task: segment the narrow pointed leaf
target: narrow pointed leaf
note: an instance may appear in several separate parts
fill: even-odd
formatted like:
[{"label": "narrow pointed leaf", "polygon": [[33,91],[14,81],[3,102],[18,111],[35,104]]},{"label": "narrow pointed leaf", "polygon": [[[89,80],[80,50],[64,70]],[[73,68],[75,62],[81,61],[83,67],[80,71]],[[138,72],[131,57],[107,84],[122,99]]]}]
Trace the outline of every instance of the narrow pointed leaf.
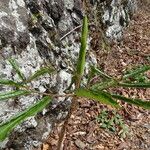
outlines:
[{"label": "narrow pointed leaf", "polygon": [[86,15],[83,20],[82,32],[81,39],[81,45],[79,53],[79,57],[77,62],[77,66],[76,73],[77,79],[75,80],[79,80],[75,82],[80,82],[82,76],[84,72],[85,64],[86,49],[87,44],[88,30],[88,20]]},{"label": "narrow pointed leaf", "polygon": [[27,95],[31,93],[29,91],[21,90],[17,90],[15,91],[8,92],[0,93],[0,101],[3,100],[9,99],[10,98],[14,98],[20,96]]},{"label": "narrow pointed leaf", "polygon": [[18,64],[17,63],[15,60],[16,59],[9,59],[9,61],[11,65],[18,75],[21,80],[24,81],[25,81],[25,76],[24,75],[19,68]]},{"label": "narrow pointed leaf", "polygon": [[0,84],[5,85],[13,86],[18,87],[23,87],[23,85],[24,84],[15,82],[12,80],[0,79]]},{"label": "narrow pointed leaf", "polygon": [[142,88],[150,88],[150,82],[148,83],[119,83],[119,86],[125,87],[129,87]]},{"label": "narrow pointed leaf", "polygon": [[21,113],[11,118],[11,119],[0,125],[0,141],[3,141],[14,128],[24,120],[28,118],[29,117],[36,115],[37,113],[41,111],[50,103],[51,99],[51,98],[47,96],[45,97],[29,108]]},{"label": "narrow pointed leaf", "polygon": [[124,96],[112,94],[111,96],[114,98],[118,99],[125,102],[136,105],[137,106],[143,107],[145,109],[149,109],[150,111],[150,101],[145,101],[138,99],[133,99],[124,97]]},{"label": "narrow pointed leaf", "polygon": [[95,74],[96,74],[106,79],[112,79],[112,77],[108,75],[99,69],[93,66],[91,66],[91,68]]},{"label": "narrow pointed leaf", "polygon": [[33,74],[33,75],[28,78],[30,79],[27,79],[27,82],[29,82],[47,73],[51,74],[54,70],[52,68],[44,67],[40,69],[35,72],[35,74]]},{"label": "narrow pointed leaf", "polygon": [[141,67],[135,70],[128,74],[123,76],[123,79],[125,79],[136,76],[149,70],[150,70],[150,66],[144,66],[142,67]]},{"label": "narrow pointed leaf", "polygon": [[95,73],[93,69],[93,66],[91,66],[90,71],[88,75],[88,78],[87,85],[89,85],[92,79],[93,77],[94,79]]},{"label": "narrow pointed leaf", "polygon": [[70,84],[65,90],[65,92],[69,91],[72,87],[72,86],[75,82],[75,77],[74,75],[71,79],[71,83]]},{"label": "narrow pointed leaf", "polygon": [[113,80],[109,80],[99,83],[97,83],[92,86],[91,87],[92,90],[97,90],[95,91],[100,90],[107,89],[111,87],[114,87],[118,85],[118,82],[116,80],[112,79]]},{"label": "narrow pointed leaf", "polygon": [[105,93],[100,91],[101,92],[96,92],[94,91],[81,88],[79,90],[78,88],[75,92],[75,96],[76,95],[80,97],[83,97],[95,100],[100,102],[104,104],[110,105],[116,107],[120,108],[119,107],[119,106],[117,102],[110,97],[112,96],[109,96],[109,95]]}]

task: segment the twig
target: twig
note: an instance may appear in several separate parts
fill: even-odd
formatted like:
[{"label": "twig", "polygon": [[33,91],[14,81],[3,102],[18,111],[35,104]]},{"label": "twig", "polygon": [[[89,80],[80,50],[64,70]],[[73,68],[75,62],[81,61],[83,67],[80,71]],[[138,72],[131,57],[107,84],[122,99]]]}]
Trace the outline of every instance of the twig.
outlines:
[{"label": "twig", "polygon": [[26,86],[27,87],[22,87],[25,89],[31,92],[32,93],[43,95],[47,96],[56,97],[68,97],[72,96],[72,97],[76,95],[72,93],[66,94],[58,94],[46,93],[40,92],[36,90],[32,89],[31,88]]},{"label": "twig", "polygon": [[[82,27],[82,25],[80,25],[76,27],[71,30],[61,37],[60,40],[61,41],[73,32],[78,29]],[[95,24],[91,23],[89,23],[89,27],[90,26],[94,25],[95,27]]]},{"label": "twig", "polygon": [[39,92],[35,90],[29,90],[32,92],[37,94],[49,96],[54,97],[65,97],[74,96],[74,94],[55,94],[45,93]]},{"label": "twig", "polygon": [[70,34],[74,31],[82,27],[82,25],[80,25],[76,27],[70,31],[60,38],[60,42],[61,41]]}]

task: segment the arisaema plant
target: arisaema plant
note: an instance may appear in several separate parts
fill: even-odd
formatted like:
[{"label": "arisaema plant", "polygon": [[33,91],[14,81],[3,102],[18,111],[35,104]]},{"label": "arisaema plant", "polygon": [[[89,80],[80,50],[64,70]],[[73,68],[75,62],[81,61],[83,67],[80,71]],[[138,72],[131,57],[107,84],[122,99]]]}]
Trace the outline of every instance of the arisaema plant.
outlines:
[{"label": "arisaema plant", "polygon": [[[150,65],[146,65],[134,70],[118,79],[116,79],[105,73],[96,67],[95,66],[91,66],[86,84],[82,84],[82,79],[85,78],[84,73],[86,58],[86,50],[88,34],[88,20],[86,15],[83,20],[81,39],[81,45],[75,71],[73,72],[72,79],[72,83],[71,85],[75,84],[75,89],[71,90],[67,90],[67,94],[63,96],[65,97],[72,96],[75,101],[77,97],[83,97],[89,99],[91,99],[104,104],[109,105],[120,110],[121,106],[118,102],[119,100],[150,110],[150,101],[143,100],[139,99],[134,99],[125,97],[116,93],[112,93],[108,92],[108,89],[114,87],[122,87],[127,88],[125,87],[136,88],[150,88],[150,82],[148,81],[143,83],[136,81],[133,82],[128,79],[139,75],[144,73],[150,69]],[[3,122],[0,126],[0,141],[4,140],[15,127],[29,117],[35,115],[48,105],[55,96],[59,98],[59,94],[45,93],[40,93],[31,87],[28,86],[28,83],[33,82],[41,76],[47,73],[50,74],[55,70],[50,67],[44,67],[37,71],[26,79],[25,75],[21,71],[17,62],[13,59],[8,59],[12,67],[17,74],[20,80],[18,81],[8,80],[4,79],[0,79],[0,84],[7,86],[16,87],[16,90],[13,91],[3,92],[0,93],[0,101],[5,101],[11,98],[35,94],[39,94],[43,96],[43,98],[22,112],[14,116],[10,119]],[[95,83],[91,82],[95,76],[98,76],[103,79]]]}]

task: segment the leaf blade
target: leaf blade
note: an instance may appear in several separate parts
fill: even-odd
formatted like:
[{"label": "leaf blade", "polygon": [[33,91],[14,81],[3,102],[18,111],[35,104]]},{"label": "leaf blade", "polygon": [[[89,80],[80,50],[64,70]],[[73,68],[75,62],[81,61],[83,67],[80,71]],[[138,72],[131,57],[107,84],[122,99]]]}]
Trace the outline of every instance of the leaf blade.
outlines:
[{"label": "leaf blade", "polygon": [[91,68],[93,71],[93,72],[106,79],[112,79],[112,77],[108,75],[99,69],[93,66],[91,66]]},{"label": "leaf blade", "polygon": [[32,75],[28,78],[26,82],[29,82],[47,73],[51,74],[54,70],[52,68],[44,67],[38,70]]},{"label": "leaf blade", "polygon": [[139,106],[146,109],[150,110],[150,101],[145,101],[138,99],[127,98],[123,96],[114,94],[111,94],[112,97],[120,100],[128,103],[133,104],[137,106]]},{"label": "leaf blade", "polygon": [[24,87],[22,83],[15,82],[12,80],[0,79],[0,84],[5,85],[13,86],[18,87]]},{"label": "leaf blade", "polygon": [[75,91],[75,95],[80,96],[78,97],[83,97],[96,100],[97,101],[102,102],[104,104],[110,105],[115,107],[119,108],[119,107],[118,103],[114,100],[107,94],[103,92],[99,91],[101,92],[96,92],[94,91],[81,88],[76,90]]},{"label": "leaf blade", "polygon": [[124,87],[132,87],[135,88],[133,87],[138,88],[150,88],[150,82],[146,83],[120,83],[117,85]]},{"label": "leaf blade", "polygon": [[143,66],[141,67],[136,69],[130,73],[123,76],[123,80],[127,79],[131,77],[137,76],[137,75],[145,72],[149,70],[150,70],[150,66]]},{"label": "leaf blade", "polygon": [[17,73],[19,78],[23,81],[25,81],[26,78],[25,77],[23,73],[21,72],[19,67],[16,61],[14,61],[16,60],[11,58],[8,60],[12,67],[16,72]]},{"label": "leaf blade", "polygon": [[107,80],[103,82],[97,83],[96,82],[93,86],[92,85],[90,89],[95,90],[97,91],[98,89],[98,91],[110,88],[110,87],[114,87],[118,85],[118,84],[117,80],[111,79],[112,80]]},{"label": "leaf blade", "polygon": [[31,93],[29,91],[21,90],[17,90],[15,91],[6,92],[4,93],[0,93],[0,101],[5,100],[10,98],[14,98],[20,96],[27,95]]},{"label": "leaf blade", "polygon": [[0,141],[3,141],[14,128],[24,120],[27,118],[37,114],[37,113],[41,111],[51,102],[51,98],[48,96],[46,96],[35,104],[33,105],[29,108],[21,113],[15,116],[6,122],[0,125]]}]

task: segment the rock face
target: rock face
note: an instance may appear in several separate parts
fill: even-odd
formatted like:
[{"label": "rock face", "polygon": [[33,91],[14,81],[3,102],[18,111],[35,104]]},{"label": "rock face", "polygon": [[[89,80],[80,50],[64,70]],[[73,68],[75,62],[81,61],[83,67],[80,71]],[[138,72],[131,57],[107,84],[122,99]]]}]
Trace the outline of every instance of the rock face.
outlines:
[{"label": "rock face", "polygon": [[136,5],[136,1],[132,0],[114,0],[110,1],[108,0],[108,2],[105,6],[103,10],[104,13],[102,17],[104,25],[105,23],[106,25],[106,36],[112,39],[121,39],[122,35],[122,31],[123,27],[127,26],[130,20],[137,8]]},{"label": "rock face", "polygon": [[[63,38],[64,35],[77,26],[80,25],[83,17],[83,9],[81,0],[1,0],[0,3],[0,72],[0,78],[10,79],[20,81],[17,75],[11,67],[7,59],[12,58],[16,59],[20,67],[26,78],[40,68],[39,67],[52,65],[57,70],[56,74],[50,77],[46,75],[37,81],[32,82],[32,87],[37,89],[41,92],[50,91],[62,94],[69,85],[71,81],[71,74],[73,71],[73,67],[78,54],[80,45],[78,41],[80,36],[79,31],[73,32],[69,35]],[[61,111],[56,112],[55,109],[59,103],[54,99],[53,105],[46,109],[40,114],[38,116],[27,119],[22,125],[18,126],[12,134],[5,141],[0,144],[1,149],[6,147],[16,150],[28,150],[39,147],[42,142],[48,135],[51,129],[53,122],[63,117],[63,113],[60,113]],[[102,13],[100,19],[105,27],[105,32],[107,37],[113,39],[121,38],[123,27],[127,25],[136,8],[135,0],[123,0],[125,1],[117,0],[89,0],[90,5],[92,10],[99,12],[100,10]],[[6,102],[0,102],[0,123],[5,121],[15,114],[23,110],[40,99],[40,96],[28,96],[26,97],[22,97],[16,100],[10,100]],[[90,50],[88,53],[86,68],[86,73],[88,73],[88,68],[89,64],[96,64],[96,58]],[[14,88],[0,85],[0,91],[10,91]],[[59,99],[59,101],[63,101],[63,99]]]},{"label": "rock face", "polygon": [[118,40],[121,39],[122,35],[123,28],[128,25],[129,22],[131,18],[137,9],[137,1],[135,0],[92,0],[90,1],[93,6],[94,6],[91,10],[90,8],[89,15],[91,11],[95,15],[92,15],[92,16],[98,25],[99,23],[101,27],[105,32],[105,34],[108,39],[114,39]]}]

